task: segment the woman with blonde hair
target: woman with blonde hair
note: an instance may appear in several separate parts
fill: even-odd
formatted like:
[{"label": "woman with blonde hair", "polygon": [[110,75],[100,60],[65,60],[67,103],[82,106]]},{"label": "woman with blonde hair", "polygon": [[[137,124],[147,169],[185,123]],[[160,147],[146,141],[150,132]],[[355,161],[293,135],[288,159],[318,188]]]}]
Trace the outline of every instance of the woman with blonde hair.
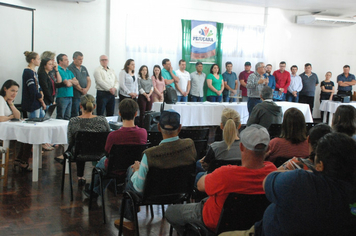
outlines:
[{"label": "woman with blonde hair", "polygon": [[[93,115],[93,112],[96,107],[95,100],[92,95],[86,94],[88,95],[82,95],[80,99],[80,107],[82,115],[75,117],[71,118],[68,125],[68,131],[67,133],[69,146],[67,152],[73,149],[74,143],[74,139],[76,132],[81,131],[97,132],[101,132],[110,131],[109,125],[105,117]],[[85,162],[77,161],[77,167],[78,185],[84,185],[86,181],[85,182],[84,174]],[[63,156],[54,158],[61,163],[63,162]]]},{"label": "woman with blonde hair", "polygon": [[202,175],[205,175],[210,163],[215,160],[234,161],[241,160],[241,153],[239,145],[240,142],[238,129],[241,127],[240,116],[238,112],[234,110],[229,108],[225,108],[222,113],[221,118],[221,122],[220,127],[223,131],[223,141],[218,141],[211,144],[207,152],[206,156],[197,162],[197,171],[196,184]]}]

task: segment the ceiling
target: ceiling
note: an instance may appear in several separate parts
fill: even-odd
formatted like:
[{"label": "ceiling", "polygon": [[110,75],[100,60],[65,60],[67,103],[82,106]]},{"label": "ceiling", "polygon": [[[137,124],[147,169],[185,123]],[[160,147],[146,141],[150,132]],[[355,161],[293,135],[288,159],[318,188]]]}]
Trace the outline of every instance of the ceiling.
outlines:
[{"label": "ceiling", "polygon": [[247,5],[263,7],[270,7],[283,9],[288,10],[306,11],[311,13],[316,12],[322,12],[319,14],[327,15],[340,16],[351,17],[356,15],[356,0],[206,0],[208,1],[229,3],[232,4]]}]

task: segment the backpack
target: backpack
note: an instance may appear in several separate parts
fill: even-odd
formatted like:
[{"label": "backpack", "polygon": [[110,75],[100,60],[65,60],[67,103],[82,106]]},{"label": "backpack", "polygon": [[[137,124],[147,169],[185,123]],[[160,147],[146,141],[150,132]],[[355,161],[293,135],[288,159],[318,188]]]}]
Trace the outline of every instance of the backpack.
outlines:
[{"label": "backpack", "polygon": [[166,85],[166,90],[164,92],[164,102],[168,104],[174,104],[176,103],[178,99],[176,89],[169,85],[167,87]]}]

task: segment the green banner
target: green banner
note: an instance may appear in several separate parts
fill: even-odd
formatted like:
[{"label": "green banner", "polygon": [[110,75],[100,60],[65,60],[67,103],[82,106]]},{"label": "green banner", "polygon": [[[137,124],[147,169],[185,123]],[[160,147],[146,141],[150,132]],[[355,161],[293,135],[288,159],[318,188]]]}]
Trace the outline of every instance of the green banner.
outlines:
[{"label": "green banner", "polygon": [[[207,76],[210,72],[210,68],[214,62],[219,65],[220,69],[220,74],[223,70],[222,65],[222,50],[221,43],[223,28],[223,23],[214,22],[216,25],[216,36],[215,40],[216,40],[214,60],[212,61],[210,56],[208,63],[202,58],[201,60],[193,59],[191,58],[192,52],[191,50],[192,46],[191,38],[192,39],[192,20],[185,20],[181,19],[182,27],[182,57],[187,63],[186,70],[191,73],[196,71],[195,66],[196,61],[201,61],[203,64],[203,71]],[[204,90],[205,95],[207,90],[207,86],[205,83]]]}]

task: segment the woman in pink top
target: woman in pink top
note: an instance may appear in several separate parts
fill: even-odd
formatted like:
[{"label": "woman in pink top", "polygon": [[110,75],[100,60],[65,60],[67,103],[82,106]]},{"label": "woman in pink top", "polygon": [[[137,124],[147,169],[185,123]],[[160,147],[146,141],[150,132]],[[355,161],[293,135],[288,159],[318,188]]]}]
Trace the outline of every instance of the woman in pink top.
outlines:
[{"label": "woman in pink top", "polygon": [[154,91],[152,95],[151,94],[152,102],[163,102],[164,97],[163,94],[163,93],[165,89],[165,84],[164,79],[161,75],[161,69],[159,65],[155,65],[153,69],[154,73],[154,74],[152,77],[152,82],[154,87]]},{"label": "woman in pink top", "polygon": [[304,158],[308,157],[309,153],[309,148],[308,144],[307,139],[306,125],[304,116],[302,112],[296,108],[290,108],[284,113],[283,124],[282,122],[281,133],[280,138],[275,138],[270,141],[269,147],[269,151],[267,155],[269,161],[274,162],[277,157],[284,157],[288,159],[295,157],[300,157]]}]

